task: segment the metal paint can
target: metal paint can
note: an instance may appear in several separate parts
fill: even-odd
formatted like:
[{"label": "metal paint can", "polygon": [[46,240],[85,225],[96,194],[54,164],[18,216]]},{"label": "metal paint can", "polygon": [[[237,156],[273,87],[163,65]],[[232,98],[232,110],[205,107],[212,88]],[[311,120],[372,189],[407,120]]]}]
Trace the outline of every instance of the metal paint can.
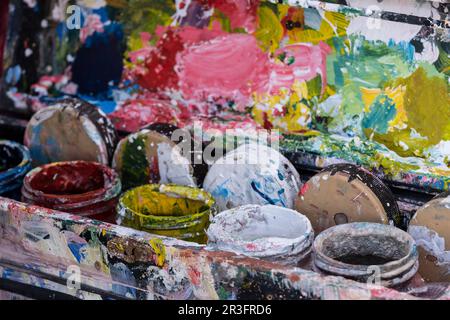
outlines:
[{"label": "metal paint can", "polygon": [[[197,164],[193,162],[195,155],[201,156],[201,147],[200,145],[199,152],[195,153],[194,141],[190,136],[189,132],[169,124],[156,123],[136,133],[130,134],[119,142],[114,154],[112,166],[119,173],[125,190],[142,185],[151,183],[162,184],[175,184],[195,187],[201,185],[205,176],[207,170],[207,166],[204,162]],[[181,139],[188,145],[187,150],[179,145]]]},{"label": "metal paint can", "polygon": [[79,161],[70,161],[68,162],[58,162],[38,167],[32,170],[26,175],[22,189],[22,201],[28,203],[81,216],[108,222],[114,222],[116,212],[115,210],[118,198],[121,191],[121,183],[117,173],[113,170],[106,166],[95,162]]},{"label": "metal paint can", "polygon": [[131,189],[124,193],[120,199],[117,208],[118,215],[117,220],[117,224],[128,226],[140,230],[159,235],[177,238],[187,241],[202,243],[206,243],[206,235],[205,231],[209,224],[210,216],[214,216],[216,212],[214,198],[208,193],[198,188],[171,184],[148,184]]},{"label": "metal paint can", "polygon": [[390,287],[406,284],[416,273],[418,269],[418,253],[414,239],[407,233],[393,226],[374,223],[356,222],[331,227],[319,234],[316,238],[313,245],[313,269],[318,272],[330,275],[340,276],[362,282]]},{"label": "metal paint can", "polygon": [[437,196],[417,210],[410,222],[408,232],[415,240],[417,244],[419,252],[419,272],[423,279],[428,282],[450,282],[450,192],[447,191]]},{"label": "metal paint can", "polygon": [[213,218],[207,231],[208,239],[208,246],[220,250],[229,251],[255,258],[276,262],[285,265],[295,265],[308,257],[311,251],[314,236],[314,232],[308,219],[303,215],[294,210],[272,205],[244,205],[220,213]]},{"label": "metal paint can", "polygon": [[0,196],[10,197],[16,199],[20,198],[20,189],[24,177],[31,168],[31,162],[28,148],[18,143],[7,140],[0,140]]},{"label": "metal paint can", "polygon": [[72,98],[68,98],[59,101],[35,113],[27,125],[24,137],[24,144],[29,147],[33,163],[33,166],[62,161],[73,161],[78,160],[93,161],[107,165],[109,165],[111,159],[118,139],[117,134],[113,125],[106,115],[99,108],[80,99]]},{"label": "metal paint can", "polygon": [[312,224],[315,232],[319,233],[328,228],[336,225],[353,222],[369,222],[387,224],[392,222],[397,226],[403,226],[403,219],[394,196],[388,187],[374,175],[362,167],[351,164],[335,164],[325,168],[306,182],[301,189],[296,200],[295,209],[308,217]]},{"label": "metal paint can", "polygon": [[228,152],[211,166],[207,174],[203,185],[204,189],[211,193],[217,203],[220,212],[222,211],[243,205],[250,204],[256,204],[263,205],[270,204],[293,209],[295,200],[301,184],[299,174],[291,163],[282,155],[276,150],[264,144],[246,143],[233,150]]}]

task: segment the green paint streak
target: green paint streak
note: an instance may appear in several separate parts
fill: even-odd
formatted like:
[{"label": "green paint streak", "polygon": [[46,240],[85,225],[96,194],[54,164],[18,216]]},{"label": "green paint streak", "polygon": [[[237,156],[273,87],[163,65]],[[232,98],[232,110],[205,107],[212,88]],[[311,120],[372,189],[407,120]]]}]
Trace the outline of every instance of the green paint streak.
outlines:
[{"label": "green paint streak", "polygon": [[145,149],[146,151],[146,142],[145,135],[139,135],[131,141],[126,141],[124,148],[122,152],[122,163],[121,178],[123,186],[123,190],[127,190],[133,187],[145,184],[149,182],[149,168],[150,166],[147,159]]},{"label": "green paint streak", "polygon": [[445,80],[439,77],[433,76],[428,76],[424,68],[419,67],[411,76],[405,79],[400,79],[397,83],[406,86],[405,98],[405,108],[408,118],[408,124],[423,136],[427,136],[431,144],[439,143],[442,140],[450,140],[450,104],[449,87]]},{"label": "green paint streak", "polygon": [[357,138],[346,138],[334,135],[330,135],[322,134],[324,135],[305,137],[307,136],[290,135],[286,135],[286,139],[281,140],[280,146],[283,151],[293,151],[314,154],[326,158],[336,158],[352,162],[368,168],[381,169],[388,175],[395,176],[401,172],[418,170],[420,166],[406,161],[402,161],[389,157],[389,150],[384,146],[376,142],[367,140],[361,140]]},{"label": "green paint streak", "polygon": [[[129,35],[129,44],[140,39],[140,32],[147,32],[151,34],[154,34],[156,27],[160,25],[164,26],[169,24],[173,15],[176,11],[173,3],[165,0],[154,0],[150,1],[146,0],[128,0],[126,10],[120,10],[119,21],[123,24],[126,34]],[[154,43],[157,38],[153,38],[151,42]]]},{"label": "green paint streak", "polygon": [[[447,42],[441,43],[437,42],[437,46],[439,50],[439,56],[437,60],[434,64],[435,68],[436,67],[437,71],[444,73],[447,77],[450,76],[450,57],[448,52],[450,52],[450,44]],[[447,51],[443,48],[447,48],[448,53]]]},{"label": "green paint streak", "polygon": [[[376,130],[374,135],[373,130],[367,129],[371,126],[366,126],[365,131],[366,136],[370,137],[372,134],[374,140],[383,144],[401,156],[408,157],[413,156],[420,157],[424,157],[424,150],[429,147],[435,145],[441,141],[450,139],[450,100],[448,92],[448,86],[444,77],[436,74],[436,70],[432,66],[430,71],[422,66],[421,66],[408,77],[398,79],[393,82],[393,86],[405,86],[404,103],[404,107],[407,117],[407,127],[402,129],[393,128],[388,131],[384,131]],[[414,131],[420,134],[413,134]]]},{"label": "green paint streak", "polygon": [[333,88],[342,95],[342,104],[338,115],[328,124],[328,130],[336,132],[341,131],[345,128],[345,132],[352,132],[363,137],[364,135],[361,129],[361,120],[364,108],[361,92],[362,87],[371,89],[384,87],[398,77],[405,77],[409,75],[413,67],[408,61],[403,47],[394,45],[389,46],[382,42],[367,41],[363,36],[349,36],[345,38],[334,38],[332,42],[333,51],[327,58],[327,77],[328,85]]}]

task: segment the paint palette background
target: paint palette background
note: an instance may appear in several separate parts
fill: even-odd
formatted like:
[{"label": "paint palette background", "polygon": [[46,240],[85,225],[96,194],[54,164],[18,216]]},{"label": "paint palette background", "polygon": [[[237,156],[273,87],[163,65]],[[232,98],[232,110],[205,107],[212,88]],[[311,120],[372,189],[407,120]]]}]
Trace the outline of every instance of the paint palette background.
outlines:
[{"label": "paint palette background", "polygon": [[[2,62],[3,68],[0,92],[0,127],[2,137],[22,141],[24,128],[31,114],[63,96],[78,96],[96,105],[108,114],[123,135],[152,122],[164,122],[191,129],[197,119],[206,128],[278,128],[286,134],[281,143],[282,152],[294,162],[304,179],[326,165],[344,161],[362,164],[390,183],[405,210],[413,210],[432,194],[447,188],[449,124],[448,75],[449,69],[448,4],[428,1],[321,1],[320,7],[305,2],[306,8],[275,1],[204,1],[90,0],[28,1],[11,0],[0,2],[0,42],[6,41]],[[215,257],[199,249],[195,260],[189,258],[193,253],[176,242],[155,243],[150,235],[103,224],[93,225],[74,220],[63,215],[55,219],[47,209],[36,209],[38,219],[22,214],[30,208],[8,200],[0,200],[0,207],[3,217],[0,227],[19,239],[32,234],[37,240],[16,252],[8,251],[9,238],[0,239],[1,254],[22,268],[1,273],[19,282],[24,280],[23,268],[61,275],[61,262],[48,252],[57,252],[79,265],[88,276],[86,296],[146,298],[162,295],[171,298],[233,298],[254,297],[361,298],[405,298],[398,292],[380,291],[338,280],[325,280],[309,274],[286,271],[273,271],[272,267],[226,257]],[[152,278],[139,279],[139,290],[135,273],[143,267],[153,269],[156,277],[167,278],[163,266],[173,267],[180,276],[173,291],[163,283],[149,290],[148,283],[155,284]],[[67,29],[67,5],[77,5],[82,15],[79,29]],[[54,290],[53,278],[42,280],[42,287]],[[378,8],[382,20],[366,16]],[[114,259],[103,260],[104,251]],[[172,252],[167,262],[164,250]],[[294,289],[286,290],[286,282]],[[125,246],[124,252],[116,249]]]},{"label": "paint palette background", "polygon": [[[322,1],[321,6],[308,3],[305,7],[274,1],[145,1],[141,0],[89,1],[29,1],[9,0],[1,3],[2,27],[5,45],[0,96],[1,123],[7,138],[21,139],[21,119],[28,119],[30,115],[56,99],[76,95],[96,105],[108,114],[119,130],[129,132],[153,122],[164,122],[191,129],[195,121],[200,121],[204,129],[249,128],[280,129],[286,136],[280,143],[284,154],[302,171],[313,173],[333,162],[352,162],[372,169],[412,206],[423,197],[448,189],[450,148],[449,47],[448,4],[430,1],[380,1],[372,0]],[[409,200],[411,193],[403,194],[403,189],[419,191],[418,200]],[[76,5],[73,10],[67,13],[68,5]]]}]

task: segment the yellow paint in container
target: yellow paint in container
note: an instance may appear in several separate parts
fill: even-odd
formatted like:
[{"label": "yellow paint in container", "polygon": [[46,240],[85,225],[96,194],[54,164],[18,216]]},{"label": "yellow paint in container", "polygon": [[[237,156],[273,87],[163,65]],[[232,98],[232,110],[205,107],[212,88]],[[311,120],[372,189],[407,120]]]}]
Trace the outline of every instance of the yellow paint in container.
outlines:
[{"label": "yellow paint in container", "polygon": [[168,184],[147,184],[130,190],[123,194],[119,201],[117,209],[118,213],[118,219],[117,223],[154,234],[177,238],[182,240],[202,243],[206,243],[207,238],[205,232],[209,224],[210,216],[216,214],[215,202],[213,198],[209,193],[198,188]]}]

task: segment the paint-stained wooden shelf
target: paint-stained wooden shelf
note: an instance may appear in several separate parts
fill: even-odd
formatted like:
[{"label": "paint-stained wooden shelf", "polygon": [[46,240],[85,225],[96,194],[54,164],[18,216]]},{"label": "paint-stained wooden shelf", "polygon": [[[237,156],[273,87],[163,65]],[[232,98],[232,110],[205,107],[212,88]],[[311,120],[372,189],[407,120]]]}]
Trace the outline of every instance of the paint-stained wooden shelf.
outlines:
[{"label": "paint-stained wooden shelf", "polygon": [[[29,298],[81,299],[339,299],[418,299],[410,294],[371,284],[359,283],[339,277],[325,276],[298,267],[289,267],[235,255],[229,252],[211,251],[203,246],[170,238],[161,237],[119,226],[81,218],[39,207],[28,205],[0,197],[0,291]],[[444,287],[434,299],[450,299],[450,287]]]}]

